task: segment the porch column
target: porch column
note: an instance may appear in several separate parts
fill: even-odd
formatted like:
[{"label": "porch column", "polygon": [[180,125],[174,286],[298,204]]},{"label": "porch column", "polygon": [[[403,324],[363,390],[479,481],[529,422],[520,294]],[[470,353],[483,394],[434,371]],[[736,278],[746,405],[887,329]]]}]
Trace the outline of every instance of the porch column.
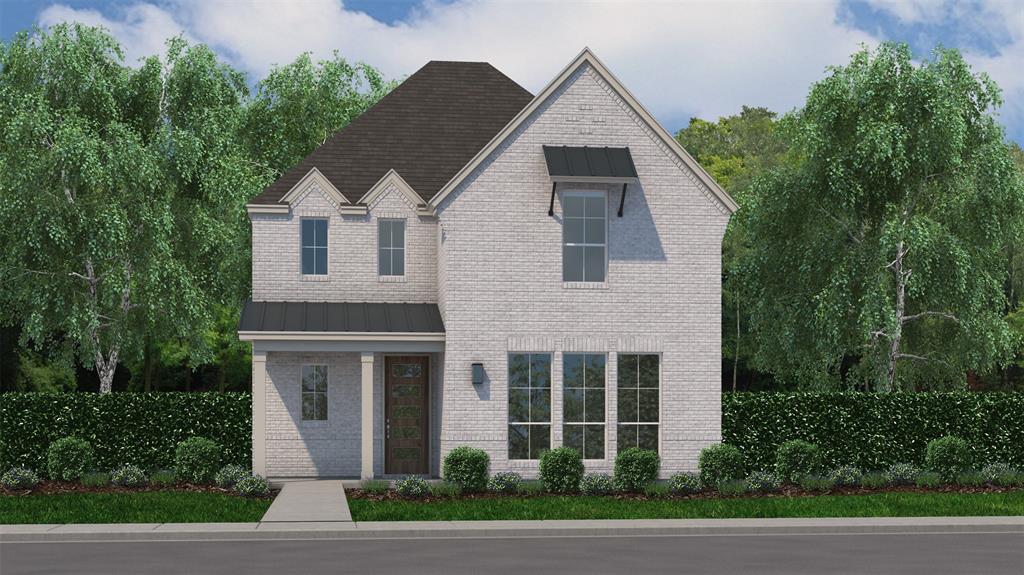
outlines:
[{"label": "porch column", "polygon": [[361,479],[372,479],[374,475],[373,448],[373,379],[374,357],[373,352],[361,352],[361,475]]},{"label": "porch column", "polygon": [[252,452],[252,473],[266,477],[266,451],[265,447],[266,427],[266,352],[254,350],[252,354],[252,428],[251,432]]}]

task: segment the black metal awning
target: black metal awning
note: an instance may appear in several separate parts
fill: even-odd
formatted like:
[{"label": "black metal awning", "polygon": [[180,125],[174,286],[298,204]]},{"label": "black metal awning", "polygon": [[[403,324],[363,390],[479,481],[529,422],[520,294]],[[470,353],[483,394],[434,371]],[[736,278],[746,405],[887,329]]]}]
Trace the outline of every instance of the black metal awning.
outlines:
[{"label": "black metal awning", "polygon": [[554,200],[558,182],[581,182],[622,184],[622,188],[617,216],[623,217],[624,202],[628,184],[638,182],[638,175],[628,147],[596,147],[550,146],[544,145],[543,149],[549,175],[552,182],[549,216],[554,216]]},{"label": "black metal awning", "polygon": [[341,302],[262,302],[247,301],[244,306],[238,329],[239,333],[275,332],[316,333],[443,334],[445,329],[437,304]]}]

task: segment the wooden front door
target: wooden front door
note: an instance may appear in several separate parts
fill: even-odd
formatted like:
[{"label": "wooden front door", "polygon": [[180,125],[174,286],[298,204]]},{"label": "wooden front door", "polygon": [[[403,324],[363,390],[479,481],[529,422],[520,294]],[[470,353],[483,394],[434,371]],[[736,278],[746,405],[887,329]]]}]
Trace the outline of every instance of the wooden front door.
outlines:
[{"label": "wooden front door", "polygon": [[429,474],[428,443],[429,386],[428,379],[428,356],[385,356],[385,474]]}]

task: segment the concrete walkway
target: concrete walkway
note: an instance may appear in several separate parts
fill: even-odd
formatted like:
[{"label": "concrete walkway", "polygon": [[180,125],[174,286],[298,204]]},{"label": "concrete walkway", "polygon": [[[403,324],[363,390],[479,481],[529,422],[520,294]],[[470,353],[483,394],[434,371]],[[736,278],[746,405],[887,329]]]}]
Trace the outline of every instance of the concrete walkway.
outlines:
[{"label": "concrete walkway", "polygon": [[284,483],[282,489],[261,520],[261,523],[334,523],[343,522],[352,523],[352,518],[341,480],[312,480],[310,481],[296,481]]}]

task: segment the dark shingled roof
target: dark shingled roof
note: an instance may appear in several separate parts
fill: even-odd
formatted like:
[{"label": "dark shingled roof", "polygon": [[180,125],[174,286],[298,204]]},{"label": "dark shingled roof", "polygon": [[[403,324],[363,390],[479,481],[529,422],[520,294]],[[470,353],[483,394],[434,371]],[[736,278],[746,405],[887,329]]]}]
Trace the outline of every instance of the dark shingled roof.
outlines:
[{"label": "dark shingled roof", "polygon": [[392,168],[427,201],[485,146],[505,125],[533,99],[533,95],[487,63],[431,61],[408,78],[376,104],[328,140],[249,203],[256,204],[276,204],[311,168],[316,167],[353,205]]},{"label": "dark shingled roof", "polygon": [[629,148],[552,146],[543,146],[548,171],[550,176],[636,178],[637,174]]},{"label": "dark shingled roof", "polygon": [[250,300],[245,303],[238,328],[242,332],[384,332],[407,333],[444,333],[445,329],[437,304],[312,302],[254,302]]}]

